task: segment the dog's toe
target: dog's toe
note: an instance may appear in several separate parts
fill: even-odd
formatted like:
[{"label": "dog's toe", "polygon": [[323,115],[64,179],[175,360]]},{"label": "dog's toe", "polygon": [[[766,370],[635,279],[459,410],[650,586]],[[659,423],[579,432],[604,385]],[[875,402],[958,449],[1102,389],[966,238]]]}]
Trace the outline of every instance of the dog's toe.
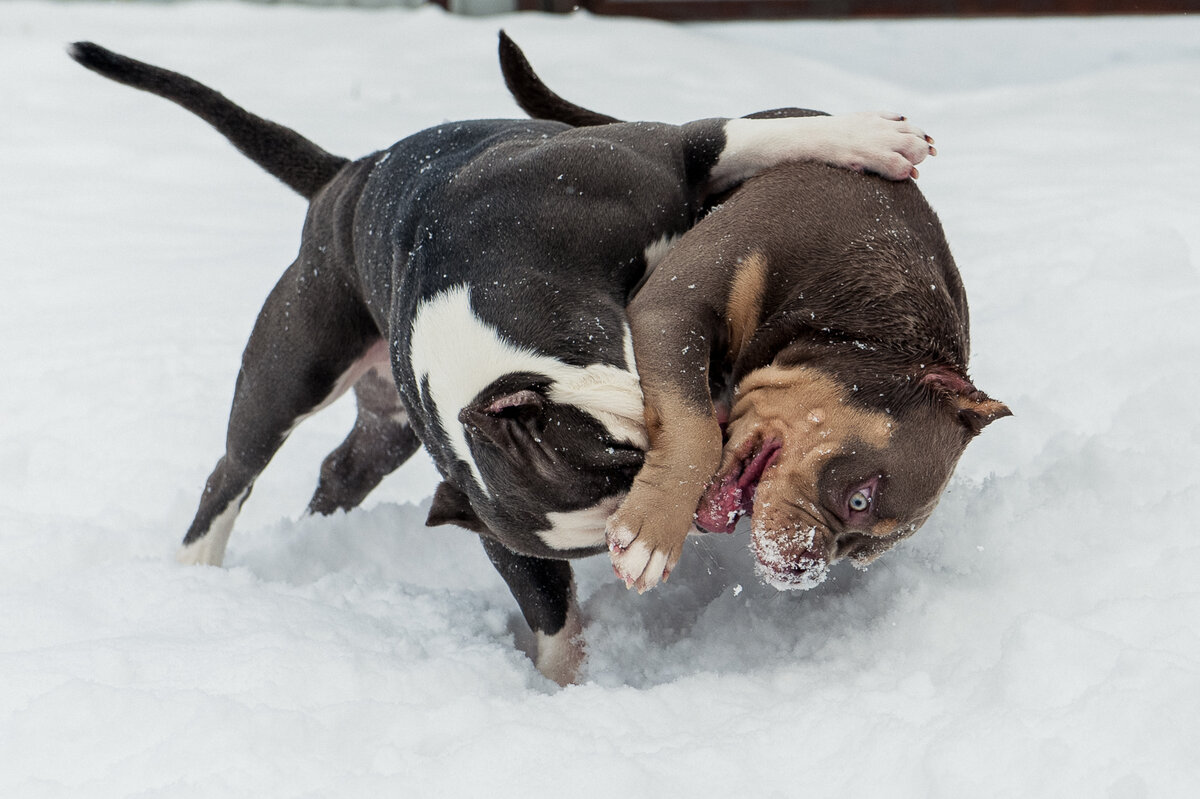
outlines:
[{"label": "dog's toe", "polygon": [[610,549],[610,553],[614,568],[618,575],[624,582],[627,588],[638,586],[640,592],[645,590],[643,577],[654,553],[644,542],[634,540],[627,547]]}]

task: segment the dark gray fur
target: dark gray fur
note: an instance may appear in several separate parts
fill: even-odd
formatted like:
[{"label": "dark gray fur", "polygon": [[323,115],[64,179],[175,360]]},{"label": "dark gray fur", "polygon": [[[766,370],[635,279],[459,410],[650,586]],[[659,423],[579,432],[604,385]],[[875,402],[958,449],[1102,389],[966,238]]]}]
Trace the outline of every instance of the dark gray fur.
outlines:
[{"label": "dark gray fur", "polygon": [[[453,122],[429,128],[355,162],[329,154],[290,129],[252,115],[213,90],[185,76],[121,56],[91,43],[78,43],[69,52],[80,64],[102,75],[173,101],[206,120],[252,160],[310,201],[299,254],[267,298],[245,350],[229,421],[226,450],[208,480],[184,545],[201,544],[219,519],[230,519],[296,422],[326,401],[340,377],[383,339],[390,352],[390,375],[370,371],[355,386],[360,411],[352,434],[326,460],[309,511],[323,513],[353,506],[424,443],[445,479],[435,498],[428,523],[460,523],[501,545],[485,545],[534,630],[552,635],[562,627],[569,600],[570,567],[559,559],[594,553],[600,546],[560,552],[534,534],[548,526],[547,513],[587,508],[626,490],[642,461],[641,450],[613,438],[582,409],[545,400],[545,375],[507,374],[480,394],[468,410],[475,461],[493,490],[485,495],[453,451],[408,357],[413,315],[421,302],[454,285],[471,284],[473,313],[512,342],[576,366],[602,362],[627,367],[622,336],[626,298],[645,268],[643,249],[658,238],[686,231],[709,195],[708,176],[725,143],[721,119],[678,126],[648,123],[579,130],[559,122],[496,120]],[[544,400],[490,415],[486,410],[497,395],[533,390]],[[548,468],[530,469],[531,441]],[[564,193],[562,175],[569,175],[577,192]]]}]

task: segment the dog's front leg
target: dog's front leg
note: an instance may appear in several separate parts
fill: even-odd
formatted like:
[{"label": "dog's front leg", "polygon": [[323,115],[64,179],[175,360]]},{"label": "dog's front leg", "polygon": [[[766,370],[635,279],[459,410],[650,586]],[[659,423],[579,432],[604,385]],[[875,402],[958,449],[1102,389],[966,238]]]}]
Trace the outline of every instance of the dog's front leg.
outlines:
[{"label": "dog's front leg", "polygon": [[927,156],[936,154],[932,139],[900,114],[864,112],[837,116],[824,115],[767,119],[759,118],[730,119],[724,122],[725,143],[709,179],[712,192],[724,191],[764,169],[786,161],[816,161],[843,168],[874,173],[893,180],[918,177],[917,167]]},{"label": "dog's front leg", "polygon": [[712,336],[702,320],[714,317],[691,304],[667,302],[649,284],[630,306],[629,312],[644,398],[649,447],[643,465],[623,503],[607,522],[607,538],[614,569],[627,585],[643,592],[667,577],[678,561],[700,499],[721,461],[722,435],[709,393],[708,370]]},{"label": "dog's front leg", "polygon": [[517,554],[487,535],[480,535],[484,548],[493,564],[506,583],[521,609],[523,615],[536,637],[537,645],[535,664],[541,673],[561,686],[575,683],[584,658],[582,626],[577,604],[571,566],[567,561],[538,558]]}]

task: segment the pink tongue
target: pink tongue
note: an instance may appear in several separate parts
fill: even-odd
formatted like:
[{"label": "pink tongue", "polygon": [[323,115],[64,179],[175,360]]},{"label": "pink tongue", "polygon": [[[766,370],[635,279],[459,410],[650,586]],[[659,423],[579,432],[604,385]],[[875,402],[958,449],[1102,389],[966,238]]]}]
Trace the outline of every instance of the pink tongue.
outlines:
[{"label": "pink tongue", "polygon": [[708,532],[732,533],[740,517],[751,510],[757,487],[763,473],[774,461],[780,449],[779,441],[766,441],[749,461],[733,474],[727,475],[709,487],[701,499],[695,518],[697,525]]},{"label": "pink tongue", "polygon": [[732,533],[738,520],[746,510],[742,501],[743,491],[731,477],[726,476],[710,486],[702,497],[695,517],[696,525],[708,532]]}]

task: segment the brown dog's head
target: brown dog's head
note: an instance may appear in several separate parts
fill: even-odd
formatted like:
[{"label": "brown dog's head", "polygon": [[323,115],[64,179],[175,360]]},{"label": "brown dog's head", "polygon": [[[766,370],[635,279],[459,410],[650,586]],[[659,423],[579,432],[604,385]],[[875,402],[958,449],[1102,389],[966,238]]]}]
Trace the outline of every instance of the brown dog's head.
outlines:
[{"label": "brown dog's head", "polygon": [[779,589],[811,588],[825,579],[830,564],[847,557],[860,566],[868,564],[900,540],[912,534],[930,517],[966,444],[988,423],[1011,413],[1006,406],[975,390],[966,379],[944,369],[931,369],[905,379],[909,396],[891,406],[873,407],[881,392],[867,399],[862,388],[817,365],[782,365],[778,362],[753,371],[739,382],[726,431],[722,469],[704,496],[696,518],[699,526],[712,532],[731,532],[741,514],[752,513],[752,544],[761,577]]}]

